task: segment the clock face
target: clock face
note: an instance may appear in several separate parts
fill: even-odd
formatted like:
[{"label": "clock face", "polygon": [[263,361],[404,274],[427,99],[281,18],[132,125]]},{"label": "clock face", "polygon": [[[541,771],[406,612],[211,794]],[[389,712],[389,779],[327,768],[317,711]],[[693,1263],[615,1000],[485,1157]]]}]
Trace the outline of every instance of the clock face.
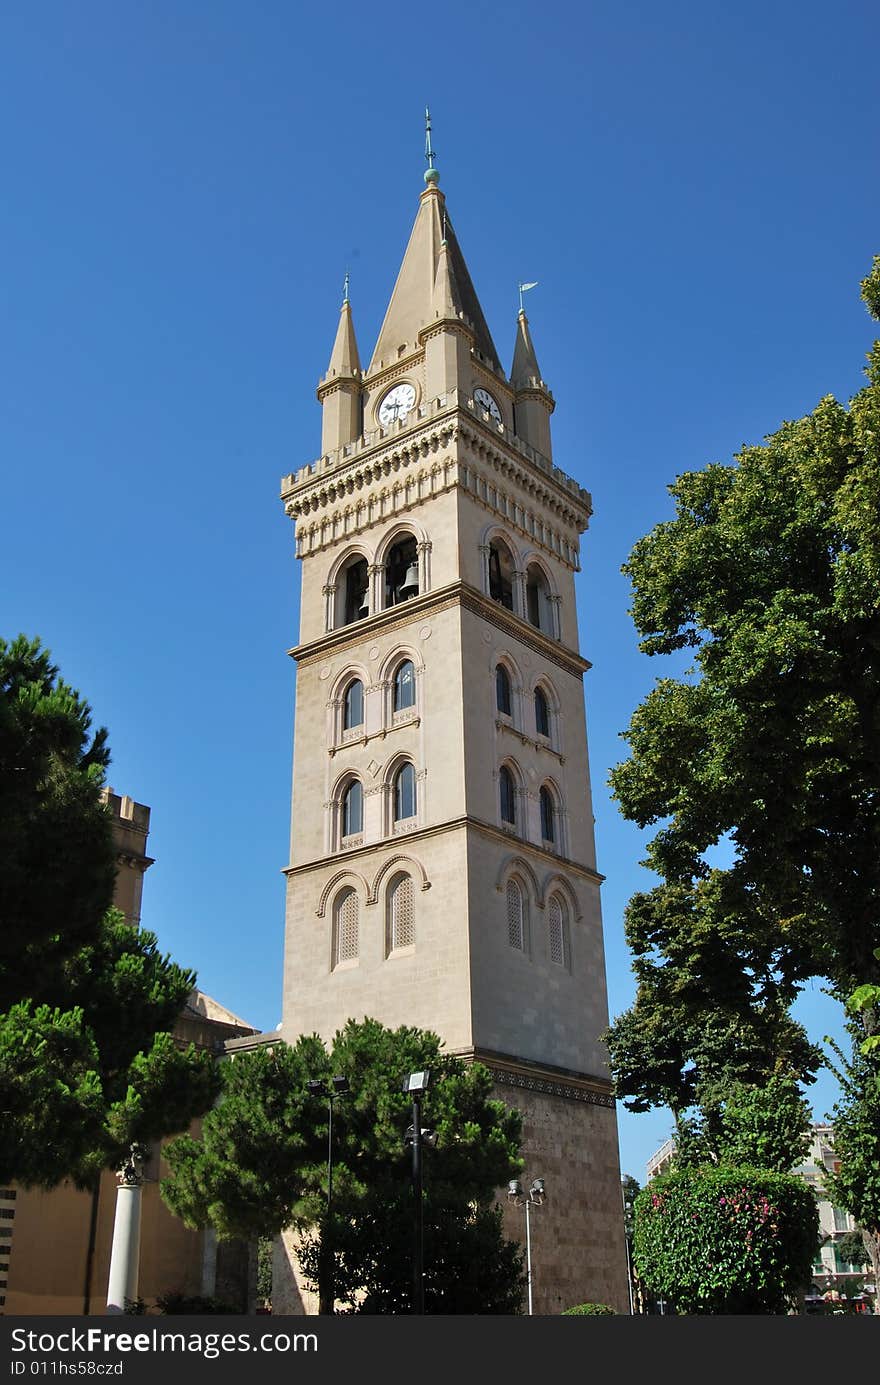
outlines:
[{"label": "clock face", "polygon": [[379,405],[378,416],[380,424],[387,425],[397,420],[402,420],[412,410],[416,397],[416,391],[412,384],[404,382],[392,387],[384,397]]},{"label": "clock face", "polygon": [[500,409],[496,401],[487,390],[480,387],[474,390],[474,399],[475,403],[488,412],[490,416],[495,422],[500,424],[502,421],[502,417]]}]

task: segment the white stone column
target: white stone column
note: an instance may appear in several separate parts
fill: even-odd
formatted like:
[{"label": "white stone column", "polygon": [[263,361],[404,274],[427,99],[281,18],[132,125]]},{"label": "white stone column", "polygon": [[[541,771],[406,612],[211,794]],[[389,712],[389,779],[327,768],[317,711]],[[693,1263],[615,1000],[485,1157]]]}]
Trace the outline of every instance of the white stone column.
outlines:
[{"label": "white stone column", "polygon": [[431,542],[426,540],[419,543],[417,548],[419,573],[419,594],[422,595],[430,589]]},{"label": "white stone column", "polygon": [[519,570],[514,570],[512,578],[513,607],[514,613],[525,619],[528,619],[526,588],[526,573]]},{"label": "white stone column", "polygon": [[491,595],[490,586],[490,568],[489,564],[490,556],[490,546],[486,544],[480,544],[479,549],[481,568],[481,579],[482,589],[486,595]]},{"label": "white stone column", "polygon": [[142,1184],[143,1180],[143,1161],[141,1153],[133,1147],[128,1161],[118,1172],[119,1181],[117,1195],[107,1295],[107,1314],[120,1314],[125,1312],[126,1300],[135,1300],[138,1295]]},{"label": "white stone column", "polygon": [[335,602],[337,587],[335,584],[327,584],[322,589],[325,602],[325,631],[330,633],[335,627]]}]

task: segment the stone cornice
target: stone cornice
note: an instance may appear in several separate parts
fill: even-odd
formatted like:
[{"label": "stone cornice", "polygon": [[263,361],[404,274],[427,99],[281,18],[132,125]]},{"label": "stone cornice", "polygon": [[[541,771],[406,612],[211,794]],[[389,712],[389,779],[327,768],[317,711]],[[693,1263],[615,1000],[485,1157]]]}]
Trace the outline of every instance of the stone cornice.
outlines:
[{"label": "stone cornice", "polygon": [[580,655],[543,634],[528,622],[488,596],[467,584],[459,583],[461,607],[480,616],[496,628],[503,631],[534,652],[574,676],[579,678],[592,667],[591,663]]},{"label": "stone cornice", "polygon": [[592,510],[590,494],[546,458],[542,458],[512,433],[499,434],[498,428],[481,419],[470,398],[464,405],[455,391],[411,423],[404,420],[387,430],[379,429],[282,479],[281,495],[287,513],[294,519],[319,511],[452,444],[460,435],[474,456],[486,461],[507,478],[516,490],[531,496],[581,533],[586,527]]},{"label": "stone cornice", "polygon": [[[552,864],[557,870],[577,875],[594,884],[601,884],[606,878],[589,867],[558,855],[537,844],[506,832],[471,815],[463,815],[442,823],[414,829],[406,834],[407,845],[463,829],[471,829],[502,843],[509,849],[515,848],[520,853],[531,853],[544,864]],[[344,859],[346,863],[388,849],[399,848],[400,836],[382,837],[341,853],[335,851],[308,861],[282,868],[282,874],[291,877],[338,865]]]},{"label": "stone cornice", "polygon": [[386,633],[409,626],[414,621],[456,605],[468,610],[569,674],[578,678],[591,667],[590,662],[540,632],[523,619],[464,582],[457,582],[324,634],[314,641],[290,649],[286,652],[304,667],[331,653],[345,650]]},{"label": "stone cornice", "polygon": [[451,1055],[472,1062],[479,1062],[489,1069],[498,1084],[614,1109],[615,1103],[612,1082],[608,1079],[549,1064],[538,1063],[521,1057],[479,1048],[449,1050]]}]

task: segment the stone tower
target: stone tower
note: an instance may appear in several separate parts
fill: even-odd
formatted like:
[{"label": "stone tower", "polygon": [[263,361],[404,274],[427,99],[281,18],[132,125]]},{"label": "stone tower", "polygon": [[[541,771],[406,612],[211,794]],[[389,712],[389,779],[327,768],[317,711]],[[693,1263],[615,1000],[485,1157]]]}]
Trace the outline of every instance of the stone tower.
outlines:
[{"label": "stone tower", "polygon": [[[582,680],[589,665],[579,653],[574,578],[591,509],[589,493],[553,463],[549,425],[555,402],[541,375],[525,314],[520,310],[511,373],[506,375],[477,298],[433,166],[429,168],[407,248],[369,366],[361,366],[347,289],[330,361],[317,392],[323,413],[322,456],[282,481],[282,500],[295,523],[303,586],[297,668],[291,854],[288,868],[283,1033],[288,1040],[315,1030],[328,1039],[349,1016],[424,1027],[440,1034],[450,1052],[485,1063],[496,1076],[497,1094],[524,1113],[524,1178],[544,1177],[548,1199],[531,1214],[534,1309],[548,1314],[590,1299],[628,1311],[615,1110],[601,1034],[608,1019]],[[523,1208],[508,1207],[507,1234],[524,1239]],[[291,1281],[291,1295],[280,1311],[304,1311]]]}]

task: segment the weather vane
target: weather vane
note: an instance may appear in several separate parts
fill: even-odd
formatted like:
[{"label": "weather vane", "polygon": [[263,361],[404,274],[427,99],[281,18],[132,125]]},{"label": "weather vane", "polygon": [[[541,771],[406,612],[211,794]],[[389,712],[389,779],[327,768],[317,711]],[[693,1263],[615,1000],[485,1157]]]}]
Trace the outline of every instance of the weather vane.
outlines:
[{"label": "weather vane", "polygon": [[518,283],[519,299],[519,309],[520,313],[524,313],[523,294],[527,291],[537,286],[538,286],[538,281],[524,283],[522,282]]}]

